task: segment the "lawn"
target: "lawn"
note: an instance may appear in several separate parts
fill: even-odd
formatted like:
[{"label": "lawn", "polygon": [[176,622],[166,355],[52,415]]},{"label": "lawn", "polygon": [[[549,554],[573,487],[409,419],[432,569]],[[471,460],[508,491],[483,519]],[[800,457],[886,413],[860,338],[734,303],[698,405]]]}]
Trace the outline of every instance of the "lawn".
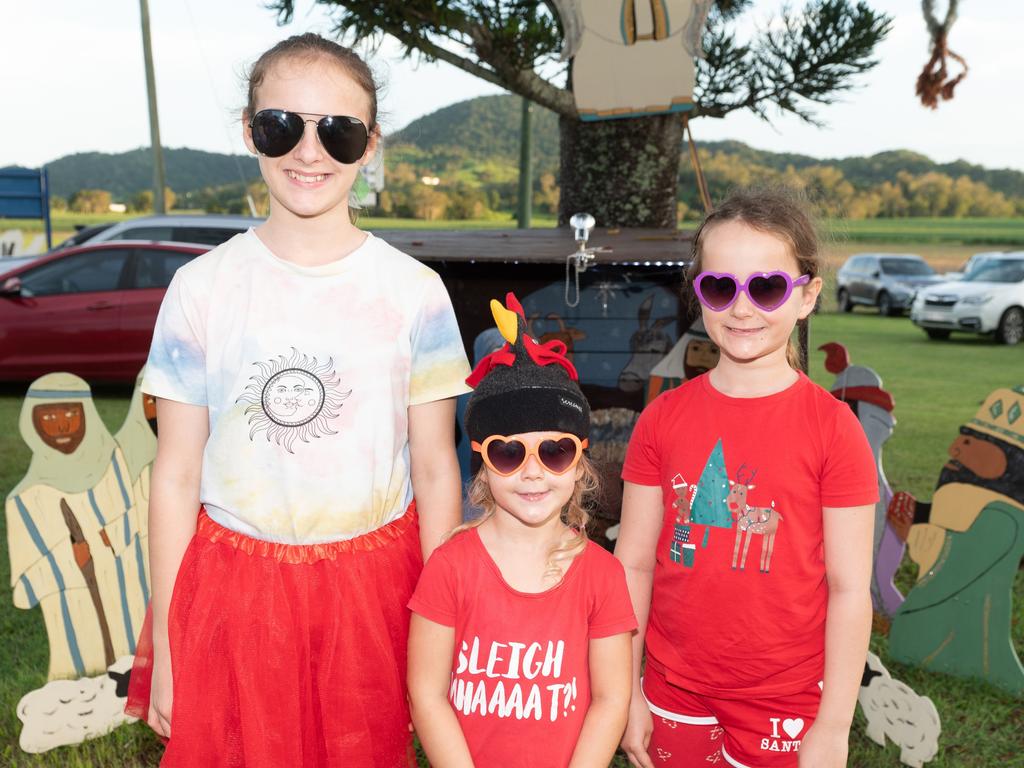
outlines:
[{"label": "lawn", "polygon": [[[893,490],[908,490],[922,500],[929,498],[958,427],[973,416],[980,403],[994,388],[1024,383],[1024,347],[1000,347],[985,338],[964,337],[945,342],[931,342],[905,318],[886,318],[860,311],[852,315],[822,314],[811,322],[812,350],[828,341],[840,341],[848,347],[852,362],[876,368],[895,398],[898,426],[885,448],[885,468]],[[18,722],[13,712],[20,696],[45,682],[46,642],[40,611],[19,611],[12,606],[9,595],[0,601],[0,631],[7,647],[0,663],[0,764],[16,766],[156,766],[161,749],[143,725],[125,726],[110,735],[75,748],[62,748],[38,757],[22,754],[17,746]],[[892,664],[891,673],[934,701],[943,723],[940,755],[928,765],[937,768],[988,768],[992,766],[1024,766],[1024,709],[1019,701],[988,686]],[[29,457],[16,428],[24,386],[0,389],[0,488],[5,494],[24,473]],[[851,767],[899,766],[897,747],[878,748],[863,735],[863,721],[858,713],[851,739]],[[97,407],[108,427],[116,432],[127,409],[128,390],[108,387],[96,392]],[[1017,573],[1012,634],[1015,647],[1024,649],[1024,575]],[[811,351],[811,375],[818,382],[828,387],[833,377],[823,370],[823,353]],[[886,661],[886,638],[875,634],[872,649]],[[0,556],[0,583],[9,584],[9,566],[6,556]],[[899,574],[904,591],[913,583],[913,573],[907,567]]]},{"label": "lawn", "polygon": [[836,231],[847,236],[851,240],[862,242],[911,243],[961,243],[973,245],[1009,245],[1024,246],[1024,218],[924,218],[845,220],[830,222]]}]

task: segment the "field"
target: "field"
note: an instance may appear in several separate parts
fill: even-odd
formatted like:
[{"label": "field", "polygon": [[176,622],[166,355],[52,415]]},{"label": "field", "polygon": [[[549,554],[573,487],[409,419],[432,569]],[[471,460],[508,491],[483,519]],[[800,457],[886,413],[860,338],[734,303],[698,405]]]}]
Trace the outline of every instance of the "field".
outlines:
[{"label": "field", "polygon": [[837,233],[845,233],[850,240],[861,242],[907,243],[911,244],[960,243],[971,245],[998,245],[1009,244],[1024,245],[1024,219],[1017,218],[1007,219],[966,218],[962,219],[942,218],[910,218],[896,219],[845,220],[831,223]]}]

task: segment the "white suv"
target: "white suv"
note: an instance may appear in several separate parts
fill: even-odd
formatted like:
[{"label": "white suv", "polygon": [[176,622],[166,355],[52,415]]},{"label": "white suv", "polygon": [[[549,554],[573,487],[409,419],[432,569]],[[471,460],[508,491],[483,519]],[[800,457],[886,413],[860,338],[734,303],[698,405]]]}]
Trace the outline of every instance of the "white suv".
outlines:
[{"label": "white suv", "polygon": [[936,285],[919,291],[911,308],[911,321],[924,329],[931,339],[947,339],[952,331],[962,331],[982,334],[993,333],[998,341],[1011,345],[1019,343],[1024,337],[1024,251],[1001,254],[990,257],[960,280]]}]

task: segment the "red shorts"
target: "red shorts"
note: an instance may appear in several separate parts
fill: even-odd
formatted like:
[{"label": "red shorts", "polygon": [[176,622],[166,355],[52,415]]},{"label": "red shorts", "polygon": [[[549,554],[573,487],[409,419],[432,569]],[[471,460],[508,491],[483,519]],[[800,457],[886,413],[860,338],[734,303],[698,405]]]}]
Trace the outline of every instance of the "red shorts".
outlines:
[{"label": "red shorts", "polygon": [[797,766],[800,742],[816,718],[821,696],[820,684],[813,684],[801,692],[781,697],[760,699],[724,699],[705,696],[674,686],[666,680],[662,669],[648,660],[642,687],[653,717],[654,728],[648,751],[655,765],[676,768],[720,764],[743,768],[777,768]]},{"label": "red shorts", "polygon": [[[411,738],[405,681],[409,612],[406,608],[423,565],[414,503],[402,517],[375,531],[350,540],[312,545],[289,545],[258,540],[223,528],[201,511],[196,532],[182,560],[169,608],[168,626],[173,682],[172,732],[161,766],[300,766],[304,768],[343,765],[394,768],[410,766]],[[144,719],[148,713],[152,663],[152,637],[148,616],[131,676],[127,712]]]}]

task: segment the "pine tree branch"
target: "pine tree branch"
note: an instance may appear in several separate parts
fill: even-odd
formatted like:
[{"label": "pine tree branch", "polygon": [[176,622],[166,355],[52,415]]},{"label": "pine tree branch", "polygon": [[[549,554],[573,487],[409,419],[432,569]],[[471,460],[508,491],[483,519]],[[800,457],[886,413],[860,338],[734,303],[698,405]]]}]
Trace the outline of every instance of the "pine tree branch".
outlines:
[{"label": "pine tree branch", "polygon": [[721,15],[712,19],[704,40],[707,58],[698,64],[695,101],[699,104],[693,115],[720,117],[739,109],[749,109],[767,122],[769,106],[791,113],[805,121],[819,126],[809,104],[833,104],[836,95],[854,87],[853,79],[878,64],[872,54],[877,43],[887,35],[891,27],[891,18],[870,9],[862,0],[852,7],[847,0],[812,0],[800,15],[785,14],[778,29],[769,29],[752,45],[740,45],[723,28]]},{"label": "pine tree branch", "polygon": [[[380,39],[385,33],[393,36],[405,47],[407,55],[417,51],[426,61],[442,60],[472,75],[522,96],[559,114],[575,117],[577,113],[572,93],[540,76],[533,68],[537,60],[551,56],[558,48],[558,26],[543,0],[521,0],[445,2],[441,0],[400,0],[396,2],[379,2],[360,0],[316,0],[333,9],[336,33],[355,42],[367,39]],[[279,24],[290,21],[294,13],[294,0],[273,0],[267,7],[278,12]],[[458,46],[468,53],[461,54],[444,45],[442,41]]]},{"label": "pine tree branch", "polygon": [[[784,12],[779,26],[769,28],[750,43],[740,44],[725,26],[753,5],[753,0],[718,0],[704,38],[706,57],[698,62],[692,116],[720,117],[740,109],[748,109],[768,122],[771,107],[817,125],[812,106],[834,103],[837,95],[854,87],[854,78],[878,64],[871,54],[891,28],[891,18],[870,9],[865,0],[810,0],[801,13]],[[535,69],[542,60],[556,56],[561,45],[561,23],[550,0],[314,0],[332,10],[338,34],[356,41],[392,35],[405,47],[407,55],[416,51],[427,60],[442,60],[462,70],[566,116],[577,116],[573,93],[540,76]],[[292,19],[295,0],[272,0],[267,7],[277,11],[281,23]]]}]

